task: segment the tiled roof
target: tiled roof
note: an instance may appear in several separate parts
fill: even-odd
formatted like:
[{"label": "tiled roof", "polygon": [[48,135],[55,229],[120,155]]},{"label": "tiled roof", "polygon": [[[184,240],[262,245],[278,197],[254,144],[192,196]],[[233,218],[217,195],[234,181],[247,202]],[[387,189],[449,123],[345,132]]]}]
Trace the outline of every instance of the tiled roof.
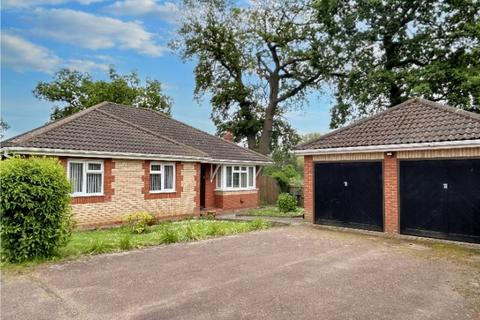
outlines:
[{"label": "tiled roof", "polygon": [[297,146],[295,150],[307,150],[386,145],[440,142],[480,139],[480,115],[462,110],[449,106],[418,98],[414,98],[370,117],[357,121],[350,125],[333,131],[313,141]]},{"label": "tiled roof", "polygon": [[46,125],[2,142],[2,147],[45,148],[46,149],[73,150],[141,154],[198,158],[217,160],[265,162],[272,161],[267,157],[260,154],[199,130],[152,110],[105,102],[68,117]]}]

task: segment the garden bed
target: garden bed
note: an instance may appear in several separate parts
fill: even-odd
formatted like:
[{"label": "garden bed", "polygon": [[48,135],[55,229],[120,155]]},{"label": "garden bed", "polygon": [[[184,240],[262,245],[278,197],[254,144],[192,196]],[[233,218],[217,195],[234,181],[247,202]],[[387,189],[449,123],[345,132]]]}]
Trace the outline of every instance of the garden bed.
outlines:
[{"label": "garden bed", "polygon": [[84,255],[104,253],[117,252],[150,246],[199,240],[209,238],[266,229],[271,227],[271,223],[262,219],[258,219],[251,221],[232,221],[204,220],[189,220],[166,222],[151,226],[147,232],[138,234],[132,233],[131,229],[125,226],[115,228],[98,230],[82,231],[77,231],[73,233],[71,239],[65,247],[60,248],[54,256],[48,259],[40,259],[16,264],[2,262],[2,269],[13,270],[37,265],[41,263],[59,261],[69,259],[74,259]]},{"label": "garden bed", "polygon": [[290,212],[284,212],[280,211],[277,207],[271,206],[267,206],[269,207],[264,207],[256,209],[251,209],[249,210],[236,213],[236,216],[247,216],[270,217],[278,217],[293,218],[297,217],[302,218],[304,213],[303,208],[298,208],[294,211]]}]

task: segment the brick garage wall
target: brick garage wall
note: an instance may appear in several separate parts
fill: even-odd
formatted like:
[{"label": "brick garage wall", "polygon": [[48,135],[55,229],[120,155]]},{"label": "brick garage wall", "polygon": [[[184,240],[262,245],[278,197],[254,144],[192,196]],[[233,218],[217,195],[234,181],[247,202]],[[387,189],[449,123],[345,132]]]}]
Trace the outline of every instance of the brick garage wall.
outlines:
[{"label": "brick garage wall", "polygon": [[384,156],[383,167],[384,191],[384,232],[389,233],[399,233],[399,178],[398,161],[396,153],[392,153],[389,157],[386,152]]},{"label": "brick garage wall", "polygon": [[258,207],[259,199],[259,194],[257,189],[253,191],[238,191],[230,192],[219,191],[215,192],[215,207],[224,210],[232,210],[241,209],[254,208]]},{"label": "brick garage wall", "polygon": [[[143,193],[145,182],[145,162],[141,160],[112,160],[112,187],[114,191],[109,201],[93,203],[72,203],[74,217],[77,222],[79,227],[86,227],[106,225],[121,222],[122,216],[129,213],[141,211],[148,211],[155,215],[160,219],[167,219],[187,216],[198,215],[199,211],[198,189],[199,184],[197,175],[199,171],[199,166],[194,163],[181,163],[175,167],[181,170],[177,175],[177,179],[176,183],[180,185],[181,191],[178,197],[145,199],[145,194]],[[178,178],[178,174],[182,177],[179,182]]]},{"label": "brick garage wall", "polygon": [[480,148],[476,147],[474,148],[464,148],[448,149],[428,150],[402,151],[397,153],[397,159],[437,159],[460,158],[480,158]]},{"label": "brick garage wall", "polygon": [[313,212],[314,204],[313,187],[314,189],[313,182],[313,176],[314,172],[313,161],[313,156],[305,156],[304,159],[304,218],[306,222],[314,223],[314,217]]}]

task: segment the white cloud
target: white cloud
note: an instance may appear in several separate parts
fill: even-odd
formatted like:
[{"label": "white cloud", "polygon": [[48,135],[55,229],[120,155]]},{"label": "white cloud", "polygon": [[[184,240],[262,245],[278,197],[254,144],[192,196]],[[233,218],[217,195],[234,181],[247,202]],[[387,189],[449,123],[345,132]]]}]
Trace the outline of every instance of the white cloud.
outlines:
[{"label": "white cloud", "polygon": [[178,6],[174,2],[167,1],[160,3],[156,0],[120,0],[122,1],[117,1],[110,5],[106,7],[109,12],[118,15],[131,16],[154,15],[158,15],[162,19],[170,22],[174,22],[178,16],[179,12]]},{"label": "white cloud", "polygon": [[28,8],[37,6],[48,5],[56,5],[70,2],[74,2],[79,3],[83,5],[88,5],[92,3],[105,1],[103,0],[3,0],[2,3],[2,8],[6,9],[13,8]]},{"label": "white cloud", "polygon": [[52,73],[61,64],[61,59],[48,49],[44,47],[28,41],[18,36],[3,32],[1,39],[1,59],[3,63],[17,71],[24,72],[24,71],[33,70],[48,73]]},{"label": "white cloud", "polygon": [[[83,72],[101,71],[105,72],[109,70],[110,65],[107,61],[106,57],[100,56],[95,59],[75,58],[69,59],[64,61],[47,48],[33,43],[19,36],[11,34],[6,32],[2,32],[1,39],[1,61],[2,63],[18,72],[37,71],[50,74],[61,68],[68,68]],[[111,62],[114,60],[107,60]]]},{"label": "white cloud", "polygon": [[48,10],[38,9],[32,22],[32,32],[45,38],[71,44],[90,49],[109,49],[113,48],[134,50],[139,53],[154,56],[159,56],[167,49],[157,44],[154,40],[154,35],[146,31],[140,23],[136,22],[125,22],[121,20],[108,17],[94,15],[89,13],[68,9],[52,9]]},{"label": "white cloud", "polygon": [[96,71],[100,70],[105,72],[108,71],[110,66],[108,64],[96,62],[97,61],[82,59],[70,59],[65,63],[64,67],[82,72],[87,72]]}]

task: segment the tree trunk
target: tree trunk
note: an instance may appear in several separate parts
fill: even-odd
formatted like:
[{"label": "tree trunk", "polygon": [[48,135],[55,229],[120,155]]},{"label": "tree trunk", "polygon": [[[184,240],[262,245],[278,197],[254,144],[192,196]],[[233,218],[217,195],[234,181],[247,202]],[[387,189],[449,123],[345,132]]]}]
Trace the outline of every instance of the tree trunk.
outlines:
[{"label": "tree trunk", "polygon": [[248,149],[255,150],[257,149],[256,137],[256,133],[251,133],[247,135],[247,143]]},{"label": "tree trunk", "polygon": [[259,152],[265,155],[270,154],[271,150],[271,143],[273,127],[273,120],[276,113],[277,109],[278,102],[277,102],[279,91],[279,80],[278,74],[272,74],[269,79],[270,92],[269,97],[269,102],[268,106],[265,111],[265,117],[263,125],[262,132],[259,145]]},{"label": "tree trunk", "polygon": [[[389,35],[383,39],[383,43],[385,51],[386,62],[385,63],[385,69],[391,72],[396,66],[398,62],[398,45],[393,42],[393,36]],[[393,79],[389,86],[389,95],[390,107],[394,106],[402,102],[402,92],[400,87]]]}]

